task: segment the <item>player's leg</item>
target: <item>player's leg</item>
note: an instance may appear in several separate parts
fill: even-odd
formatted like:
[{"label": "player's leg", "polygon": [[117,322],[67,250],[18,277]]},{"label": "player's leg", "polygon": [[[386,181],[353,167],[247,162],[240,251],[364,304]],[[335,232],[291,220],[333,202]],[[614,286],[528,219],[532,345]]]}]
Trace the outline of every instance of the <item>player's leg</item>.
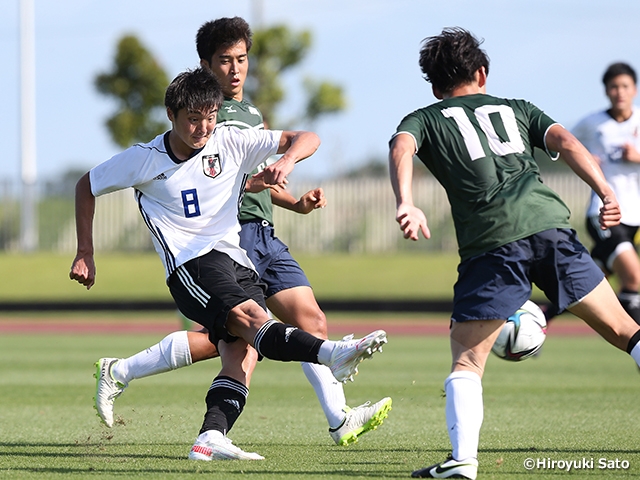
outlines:
[{"label": "player's leg", "polygon": [[[306,377],[314,389],[329,425],[329,433],[336,444],[345,445],[356,442],[361,435],[377,428],[387,416],[392,404],[391,398],[387,397],[373,404],[369,402],[351,409],[347,404],[342,383],[337,381],[328,366],[307,362],[303,362],[302,367]],[[327,339],[327,327],[326,318],[316,300],[311,287],[303,285],[281,290],[267,298],[267,307],[284,323],[293,325],[319,338]],[[272,279],[271,285],[276,283],[274,272],[278,270],[273,267],[266,277]],[[306,282],[305,277],[296,283]],[[286,277],[281,271],[279,278]],[[289,267],[288,272],[296,270]],[[295,267],[299,268],[296,261]]]},{"label": "player's leg", "polygon": [[623,307],[636,323],[640,324],[640,262],[634,245],[634,237],[638,229],[631,226],[620,224],[605,230],[600,229],[598,217],[592,217],[587,220],[587,230],[594,242],[591,255],[596,263],[606,275],[615,274],[618,278],[620,288],[618,298]]},{"label": "player's leg", "polygon": [[419,478],[459,478],[476,479],[478,465],[477,456],[480,431],[483,420],[483,397],[482,378],[487,358],[506,318],[512,315],[531,296],[531,283],[528,277],[531,264],[532,248],[528,239],[523,239],[465,260],[458,267],[458,279],[454,287],[454,303],[450,336],[452,359],[451,374],[445,379],[445,410],[447,427],[453,454],[443,462],[413,472],[411,476]]},{"label": "player's leg", "polygon": [[420,478],[459,478],[476,479],[478,465],[477,458],[480,430],[483,422],[483,392],[481,380],[486,362],[492,347],[501,330],[504,320],[483,320],[481,321],[452,322],[450,337],[452,360],[452,371],[445,381],[446,419],[452,450],[451,456],[444,461],[413,472],[411,477]]},{"label": "player's leg", "polygon": [[218,356],[217,348],[210,342],[207,330],[196,331],[180,331],[169,334],[158,343],[131,356],[123,359],[111,358],[100,358],[96,364],[96,390],[94,407],[104,424],[109,427],[113,427],[114,417],[113,409],[115,400],[124,392],[132,380],[150,376],[191,365],[193,363]]},{"label": "player's leg", "polygon": [[589,325],[607,341],[621,350],[630,352],[640,367],[640,353],[637,349],[632,353],[637,343],[640,328],[622,307],[610,285],[606,280],[602,280],[600,284],[581,300],[567,309],[584,321]]},{"label": "player's leg", "polygon": [[617,255],[613,261],[612,266],[612,270],[618,277],[620,285],[620,290],[618,296],[619,300],[623,307],[636,323],[640,324],[640,261],[637,253],[631,243],[626,243],[631,248],[626,248]]},{"label": "player's leg", "polygon": [[189,454],[189,459],[206,461],[215,460],[237,459],[242,460],[260,460],[265,458],[256,453],[245,452],[233,444],[227,435],[244,409],[249,392],[248,381],[257,361],[257,352],[244,341],[238,340],[230,343],[220,340],[218,345],[222,362],[222,369],[213,381],[206,397],[206,404],[207,408],[199,434]]}]

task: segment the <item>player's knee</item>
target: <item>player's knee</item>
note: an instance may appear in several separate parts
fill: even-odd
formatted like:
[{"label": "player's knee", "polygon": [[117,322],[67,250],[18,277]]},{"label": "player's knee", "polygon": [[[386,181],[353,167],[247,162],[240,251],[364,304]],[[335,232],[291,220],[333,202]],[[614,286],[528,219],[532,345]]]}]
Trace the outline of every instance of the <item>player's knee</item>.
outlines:
[{"label": "player's knee", "polygon": [[327,339],[327,323],[325,313],[318,307],[309,313],[308,318],[307,326],[302,329],[318,338]]}]

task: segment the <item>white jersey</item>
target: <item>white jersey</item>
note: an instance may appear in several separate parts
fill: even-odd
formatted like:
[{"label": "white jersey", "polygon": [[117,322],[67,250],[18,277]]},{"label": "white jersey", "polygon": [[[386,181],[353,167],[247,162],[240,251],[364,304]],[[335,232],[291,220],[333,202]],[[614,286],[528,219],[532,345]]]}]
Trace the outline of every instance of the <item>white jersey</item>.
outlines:
[{"label": "white jersey", "polygon": [[[573,132],[591,153],[599,158],[601,167],[606,179],[616,194],[621,210],[622,216],[621,223],[631,226],[640,226],[640,164],[629,162],[622,159],[622,146],[626,143],[632,143],[640,152],[640,110],[634,107],[630,118],[623,122],[617,122],[605,110],[588,116],[577,124]],[[597,216],[602,205],[600,198],[592,191],[587,216]]]},{"label": "white jersey", "polygon": [[252,129],[241,130],[234,127],[216,128],[204,148],[185,161],[177,160],[169,148],[168,132],[157,137],[149,143],[135,145],[90,170],[91,189],[94,197],[132,186],[143,218],[151,233],[155,248],[164,265],[167,277],[179,266],[214,249],[227,254],[236,262],[249,268],[255,269],[245,252],[239,245],[238,207],[244,191],[247,175],[266,159],[277,152],[282,132]]}]

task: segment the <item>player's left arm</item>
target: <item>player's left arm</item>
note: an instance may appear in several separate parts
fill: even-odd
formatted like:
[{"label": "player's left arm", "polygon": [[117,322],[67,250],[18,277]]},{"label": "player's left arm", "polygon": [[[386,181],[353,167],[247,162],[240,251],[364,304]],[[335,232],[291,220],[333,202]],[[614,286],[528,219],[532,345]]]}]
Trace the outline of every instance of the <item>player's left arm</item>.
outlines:
[{"label": "player's left arm", "polygon": [[322,188],[319,187],[307,192],[298,199],[297,199],[284,190],[278,189],[271,189],[271,198],[274,205],[302,214],[307,214],[316,209],[326,207],[327,201]]},{"label": "player's left arm", "polygon": [[620,223],[621,215],[620,208],[615,194],[607,182],[600,167],[586,148],[579,142],[575,136],[559,124],[555,124],[548,129],[545,139],[547,149],[559,153],[561,157],[578,176],[590,186],[601,199],[603,203],[600,213],[600,223],[602,230]]},{"label": "player's left arm", "polygon": [[296,163],[307,158],[315,153],[320,144],[320,139],[315,133],[304,131],[283,131],[281,135],[277,152],[279,154],[284,154],[277,161],[267,167],[261,172],[255,175],[254,178],[263,178],[266,185],[276,185],[283,186],[287,183],[286,178],[293,170]]}]

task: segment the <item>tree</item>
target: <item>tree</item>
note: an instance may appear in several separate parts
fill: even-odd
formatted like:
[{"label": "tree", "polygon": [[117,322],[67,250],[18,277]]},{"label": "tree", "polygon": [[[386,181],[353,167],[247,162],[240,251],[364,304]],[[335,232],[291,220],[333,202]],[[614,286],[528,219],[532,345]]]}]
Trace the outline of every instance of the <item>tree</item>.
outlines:
[{"label": "tree", "polygon": [[[280,25],[254,31],[253,44],[250,55],[250,67],[245,90],[249,98],[262,112],[266,122],[272,128],[283,122],[279,122],[275,113],[277,106],[285,99],[285,92],[281,80],[282,74],[296,66],[302,61],[308,52],[312,43],[311,34],[308,30],[293,33],[287,26]],[[287,119],[286,124],[295,124],[305,122],[314,122],[322,115],[341,111],[345,108],[346,104],[341,87],[328,81],[319,81],[307,79],[303,82],[307,98],[304,112],[296,118]]]},{"label": "tree", "polygon": [[126,35],[119,40],[116,53],[111,71],[97,75],[95,79],[95,86],[100,93],[116,99],[119,110],[107,120],[106,124],[114,142],[123,148],[137,142],[147,142],[167,129],[167,123],[164,112],[164,94],[169,81],[166,73],[152,55],[134,35]]}]

